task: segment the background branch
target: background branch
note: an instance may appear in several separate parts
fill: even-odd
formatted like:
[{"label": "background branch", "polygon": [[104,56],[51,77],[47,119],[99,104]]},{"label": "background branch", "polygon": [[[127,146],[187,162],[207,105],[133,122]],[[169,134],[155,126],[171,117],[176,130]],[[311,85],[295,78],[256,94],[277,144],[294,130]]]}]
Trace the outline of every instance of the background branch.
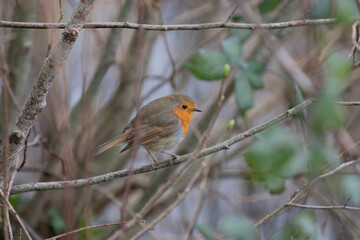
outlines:
[{"label": "background branch", "polygon": [[[220,22],[193,24],[160,25],[150,24],[142,24],[127,22],[93,22],[84,24],[83,28],[118,28],[139,29],[141,26],[144,30],[159,31],[189,30],[199,30],[219,28],[224,28],[247,29],[253,30],[258,29],[273,29],[286,28],[310,25],[324,25],[333,24],[335,21],[335,19],[316,19],[312,20],[304,19],[303,20],[285,21],[285,22],[257,24],[245,23]],[[62,23],[38,23],[16,22],[0,20],[0,27],[7,28],[21,28],[44,29],[61,29],[66,27],[66,24]]]},{"label": "background branch", "polygon": [[[35,83],[28,98],[27,99],[23,110],[17,120],[14,128],[11,133],[10,138],[12,141],[10,145],[10,155],[15,152],[16,152],[21,148],[21,144],[24,140],[34,123],[35,119],[44,109],[46,105],[46,98],[53,83],[53,82],[63,63],[66,59],[76,40],[85,22],[85,20],[93,6],[95,0],[81,0],[79,3],[70,19],[69,23],[65,25],[65,29],[56,47],[52,49],[49,55],[45,60]],[[9,158],[10,165],[11,165],[12,160]],[[3,160],[1,157],[1,163]]]}]

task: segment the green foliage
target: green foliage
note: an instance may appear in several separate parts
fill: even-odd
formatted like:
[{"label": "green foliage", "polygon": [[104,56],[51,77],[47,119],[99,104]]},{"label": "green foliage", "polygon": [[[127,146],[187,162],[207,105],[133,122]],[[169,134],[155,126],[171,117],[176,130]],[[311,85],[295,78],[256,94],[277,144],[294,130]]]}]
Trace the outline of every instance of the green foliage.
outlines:
[{"label": "green foliage", "polygon": [[316,218],[315,211],[311,210],[304,210],[294,218],[290,224],[279,230],[274,233],[271,237],[271,239],[275,240],[280,240],[295,239],[299,240],[316,239],[322,239],[317,232]]},{"label": "green foliage", "polygon": [[226,77],[230,74],[231,68],[229,64],[225,64],[223,68],[223,76]]},{"label": "green foliage", "polygon": [[247,66],[246,71],[244,71],[245,76],[249,79],[249,82],[253,89],[259,89],[263,87],[263,82],[261,77],[261,73],[263,72],[265,65],[264,63],[256,60],[251,60],[247,61]]},{"label": "green foliage", "polygon": [[207,239],[213,240],[214,239],[218,239],[215,231],[209,224],[205,223],[202,223],[197,225],[197,228],[203,236]]},{"label": "green foliage", "polygon": [[[95,237],[99,235],[101,233],[99,229],[93,228],[95,229],[90,229],[85,231],[85,230],[80,232],[81,235],[83,239],[88,239],[90,236],[90,238]],[[85,227],[88,225],[86,225],[84,220],[82,218],[79,222],[79,228]]]},{"label": "green foliage", "polygon": [[337,0],[336,19],[338,23],[342,25],[347,26],[351,25],[351,24],[355,21],[351,18],[358,15],[359,14],[357,5],[356,5],[355,1],[349,0]]},{"label": "green foliage", "polygon": [[65,222],[62,216],[61,215],[60,211],[56,208],[55,207],[51,207],[48,211],[48,213],[50,217],[51,225],[55,232],[55,233],[59,234],[59,233],[63,232],[66,226]]},{"label": "green foliage", "polygon": [[242,54],[242,49],[241,44],[238,38],[236,37],[232,37],[223,41],[221,45],[222,47],[222,49],[229,62],[237,65],[241,65],[243,63]]},{"label": "green foliage", "polygon": [[236,67],[237,71],[235,79],[235,91],[237,102],[243,114],[252,107],[254,103],[253,96],[253,89],[258,89],[263,87],[263,82],[261,76],[265,66],[263,62],[257,60],[251,59],[247,61],[243,60],[241,43],[250,35],[243,35],[243,31],[230,34],[230,37],[225,40],[221,43],[222,53],[214,51],[200,50],[192,56],[190,60],[186,65],[194,76],[195,76],[201,80],[218,80],[230,73],[230,64]]},{"label": "green foliage", "polygon": [[329,18],[331,13],[331,0],[317,0],[315,4],[312,9],[311,13],[311,17],[314,18]]},{"label": "green foliage", "polygon": [[309,145],[308,149],[307,158],[307,173],[311,176],[315,176],[319,174],[324,170],[324,166],[328,165],[333,159],[336,159],[336,157],[332,155],[330,150],[327,146],[322,143],[318,141],[312,141]]},{"label": "green foliage", "polygon": [[216,51],[200,50],[192,56],[190,60],[186,65],[194,76],[195,76],[201,80],[208,80],[206,81],[222,79],[223,75],[224,65],[227,64],[227,59],[224,54]]},{"label": "green foliage", "polygon": [[308,239],[313,236],[316,235],[316,218],[315,211],[313,210],[304,210],[298,215],[294,218],[293,222],[294,232],[298,234],[296,234],[297,239],[304,239],[304,240]]},{"label": "green foliage", "polygon": [[257,231],[255,227],[251,221],[245,218],[237,217],[228,217],[221,219],[218,223],[218,228],[220,232],[227,236],[232,237],[235,239],[248,240],[254,240],[258,239],[257,236]]},{"label": "green foliage", "polygon": [[231,131],[233,128],[235,124],[235,120],[233,119],[232,119],[228,122],[227,129],[229,131]]},{"label": "green foliage", "polygon": [[279,128],[272,128],[264,131],[260,140],[251,146],[249,150],[245,155],[245,159],[249,166],[252,179],[255,181],[263,183],[270,193],[279,193],[285,189],[285,179],[290,178],[298,174],[302,171],[303,167],[300,157],[300,153],[297,142],[286,130]]},{"label": "green foliage", "polygon": [[268,13],[274,10],[282,1],[283,0],[264,0],[259,4],[258,8],[261,14],[263,15]]},{"label": "green foliage", "polygon": [[9,201],[12,206],[16,209],[17,209],[22,205],[26,204],[27,203],[27,199],[22,195],[12,195],[9,197]]},{"label": "green foliage", "polygon": [[250,84],[249,79],[240,71],[238,71],[235,78],[235,93],[237,102],[242,112],[243,113],[244,113],[253,106],[254,101],[253,98],[253,91]]},{"label": "green foliage", "polygon": [[347,197],[351,198],[352,201],[356,204],[360,204],[360,176],[354,175],[349,175],[347,176],[343,176],[341,180],[341,187]]},{"label": "green foliage", "polygon": [[323,89],[320,93],[313,110],[313,115],[312,121],[313,127],[316,131],[321,132],[337,129],[344,125],[346,118],[345,112],[342,107],[337,104],[336,101],[338,98],[342,83],[346,81],[352,68],[351,62],[347,59],[339,54],[335,53],[330,55],[326,61],[325,66],[325,70],[327,78],[327,82]]}]

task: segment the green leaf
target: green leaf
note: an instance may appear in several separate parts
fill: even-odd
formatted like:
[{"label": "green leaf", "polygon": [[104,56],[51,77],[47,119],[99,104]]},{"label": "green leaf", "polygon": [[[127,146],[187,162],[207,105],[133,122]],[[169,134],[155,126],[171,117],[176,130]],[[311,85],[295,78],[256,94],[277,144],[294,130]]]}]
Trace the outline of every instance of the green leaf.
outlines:
[{"label": "green leaf", "polygon": [[284,227],[278,230],[274,233],[272,235],[270,239],[273,240],[287,240],[292,239],[292,228],[287,226]]},{"label": "green leaf", "polygon": [[314,210],[305,210],[295,217],[293,223],[297,237],[297,239],[308,239],[315,236],[317,232],[316,220],[316,216]]},{"label": "green leaf", "polygon": [[225,64],[227,64],[227,59],[225,55],[219,52],[215,51],[200,50],[192,56],[190,60],[186,65],[194,76],[201,80],[217,80],[223,78],[223,69]]},{"label": "green leaf", "polygon": [[350,197],[352,202],[353,201],[356,204],[360,204],[360,177],[355,175],[348,175],[350,176],[346,176],[342,177],[341,184],[342,188],[346,195],[345,197],[349,198]]},{"label": "green leaf", "polygon": [[259,5],[258,7],[261,14],[263,15],[268,13],[275,9],[282,1],[283,0],[263,0]]},{"label": "green leaf", "polygon": [[286,131],[280,128],[273,128],[265,130],[261,135],[263,137],[257,142],[253,144],[245,154],[245,159],[250,169],[250,173],[253,180],[264,184],[266,188],[270,190],[271,193],[278,193],[284,190],[284,180],[292,177],[300,173],[303,169],[303,164],[297,141]]},{"label": "green leaf", "polygon": [[205,223],[202,223],[197,225],[197,228],[203,236],[207,239],[217,239],[217,236],[215,231],[214,230],[209,224]]},{"label": "green leaf", "polygon": [[252,59],[251,59],[246,62],[247,64],[247,69],[252,72],[255,73],[262,73],[265,67],[265,66],[264,62]]},{"label": "green leaf", "polygon": [[327,131],[335,130],[339,128],[345,124],[346,118],[346,113],[343,108],[344,107],[338,105],[335,101],[338,99],[342,85],[349,77],[349,75],[352,69],[352,65],[350,61],[343,56],[338,53],[333,53],[326,59],[325,66],[325,71],[327,80],[326,84],[320,93],[318,99],[315,104],[314,109],[312,113],[312,125],[315,130],[320,132]]},{"label": "green leaf", "polygon": [[240,42],[237,37],[232,37],[225,40],[221,43],[222,49],[224,53],[230,62],[235,64],[237,65],[241,65],[243,62],[242,53],[242,49],[240,43]]},{"label": "green leaf", "polygon": [[249,82],[252,88],[257,89],[259,89],[263,87],[263,83],[262,78],[258,73],[255,73],[251,71],[245,71],[244,74],[245,74],[247,79],[249,79]]},{"label": "green leaf", "polygon": [[317,0],[315,4],[312,9],[311,14],[312,18],[329,18],[331,13],[331,0]]},{"label": "green leaf", "polygon": [[322,132],[329,131],[338,129],[344,125],[346,121],[346,114],[343,108],[335,102],[336,98],[333,94],[329,93],[326,90],[321,92],[320,96],[316,102],[314,108],[312,112],[312,125],[315,131]]},{"label": "green leaf", "polygon": [[266,180],[266,187],[272,195],[273,194],[278,194],[284,191],[285,187],[285,180],[283,178],[274,176],[268,176]]},{"label": "green leaf", "polygon": [[329,84],[335,88],[338,89],[339,85],[344,83],[348,78],[350,73],[351,73],[353,66],[351,60],[346,57],[336,52],[331,54],[327,57],[327,58],[325,62],[325,70],[327,74],[328,81],[328,85]]},{"label": "green leaf", "polygon": [[244,113],[253,106],[254,101],[253,100],[253,91],[250,85],[248,78],[240,71],[238,71],[235,78],[235,91],[237,102],[242,112],[243,113]]},{"label": "green leaf", "polygon": [[257,236],[258,235],[256,229],[251,221],[245,218],[233,217],[227,217],[222,219],[221,219],[218,224],[218,229],[224,234],[228,236],[233,237],[237,239],[250,240],[254,240],[258,239]]},{"label": "green leaf", "polygon": [[49,212],[50,217],[51,225],[56,233],[58,234],[64,231],[66,224],[65,226],[65,222],[61,214],[57,208],[51,207],[48,212]]},{"label": "green leaf", "polygon": [[353,16],[357,16],[359,13],[356,3],[352,0],[337,0],[336,19],[339,24],[346,26],[350,26],[354,21],[352,18]]},{"label": "green leaf", "polygon": [[336,157],[331,155],[330,149],[328,149],[326,145],[325,145],[321,142],[314,141],[309,144],[307,156],[307,171],[309,175],[313,177],[319,175],[323,169],[325,165],[328,165],[330,160],[332,159],[336,159]]}]

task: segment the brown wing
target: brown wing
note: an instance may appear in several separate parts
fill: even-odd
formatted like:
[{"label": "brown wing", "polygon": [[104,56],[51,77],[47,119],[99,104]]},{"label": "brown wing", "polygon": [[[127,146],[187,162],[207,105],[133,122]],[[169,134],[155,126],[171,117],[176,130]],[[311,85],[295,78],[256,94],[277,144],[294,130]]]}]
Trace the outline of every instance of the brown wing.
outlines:
[{"label": "brown wing", "polygon": [[136,144],[135,141],[135,134],[134,136],[135,131],[129,134],[128,142],[127,146],[123,149],[122,148],[121,152],[126,151],[126,150],[135,146],[142,145],[158,141],[162,138],[167,136],[177,131],[179,127],[178,123],[176,128],[174,125],[163,128],[159,127],[150,127],[146,124],[143,124],[140,128],[138,132],[140,132],[140,134],[138,138]]}]

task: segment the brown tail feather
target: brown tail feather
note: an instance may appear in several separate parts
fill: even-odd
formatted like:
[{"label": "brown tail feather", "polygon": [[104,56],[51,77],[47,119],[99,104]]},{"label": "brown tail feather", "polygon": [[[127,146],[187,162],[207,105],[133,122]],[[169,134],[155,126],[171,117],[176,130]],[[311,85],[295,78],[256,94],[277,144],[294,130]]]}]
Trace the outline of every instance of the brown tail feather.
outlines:
[{"label": "brown tail feather", "polygon": [[119,144],[127,141],[127,134],[121,134],[106,142],[96,147],[96,148],[93,152],[93,154],[95,157],[107,150]]}]

